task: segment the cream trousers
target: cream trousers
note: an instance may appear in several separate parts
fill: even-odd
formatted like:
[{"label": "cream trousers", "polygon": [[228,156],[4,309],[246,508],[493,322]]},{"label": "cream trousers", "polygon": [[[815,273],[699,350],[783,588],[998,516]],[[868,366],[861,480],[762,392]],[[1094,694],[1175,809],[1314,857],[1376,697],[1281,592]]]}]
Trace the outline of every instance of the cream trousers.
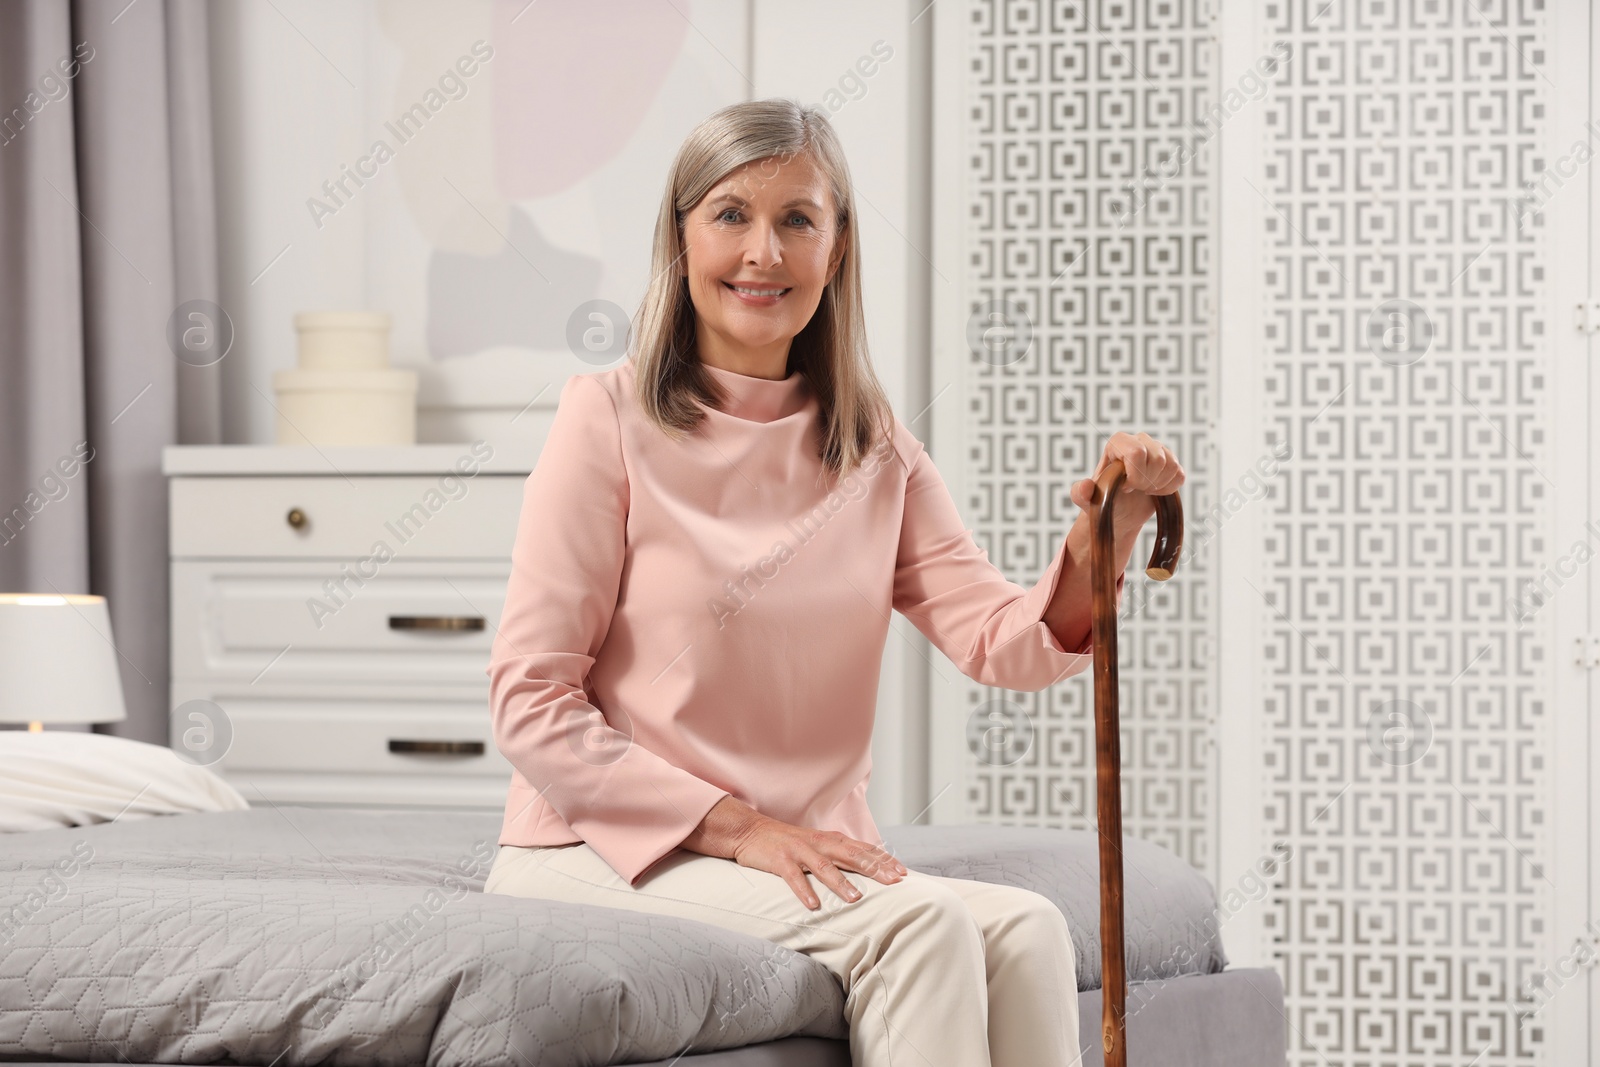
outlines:
[{"label": "cream trousers", "polygon": [[806,875],[823,906],[814,911],[805,907],[781,876],[679,848],[631,887],[586,843],[540,847],[500,846],[484,892],[614,907],[694,919],[784,945],[822,963],[842,983],[853,1065],[864,1067],[1081,1067],[1075,953],[1063,914],[1046,897],[1025,889],[911,871],[897,883],[887,884],[854,872],[841,872],[862,894],[846,904],[812,874]]}]

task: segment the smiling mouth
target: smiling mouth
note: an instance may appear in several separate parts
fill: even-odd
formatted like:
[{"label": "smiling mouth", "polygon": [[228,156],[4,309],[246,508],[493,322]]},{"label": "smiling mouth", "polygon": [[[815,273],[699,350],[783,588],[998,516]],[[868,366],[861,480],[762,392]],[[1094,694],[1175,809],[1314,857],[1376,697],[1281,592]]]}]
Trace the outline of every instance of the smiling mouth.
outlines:
[{"label": "smiling mouth", "polygon": [[791,291],[792,287],[786,288],[754,288],[739,286],[723,281],[725,286],[735,291],[754,297],[779,297]]}]

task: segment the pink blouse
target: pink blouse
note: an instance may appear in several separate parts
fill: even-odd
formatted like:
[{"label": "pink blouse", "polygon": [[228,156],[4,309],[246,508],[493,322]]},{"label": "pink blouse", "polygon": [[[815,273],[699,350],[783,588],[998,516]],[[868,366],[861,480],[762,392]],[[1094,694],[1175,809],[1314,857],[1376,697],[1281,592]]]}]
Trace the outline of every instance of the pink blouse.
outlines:
[{"label": "pink blouse", "polygon": [[526,481],[505,605],[487,668],[494,741],[513,767],[500,843],[527,847],[586,841],[630,885],[681,842],[727,793],[774,819],[880,843],[866,798],[876,697],[891,608],[901,612],[966,675],[984,685],[1034,692],[1089,668],[1090,641],[1069,652],[1042,620],[1064,559],[1064,544],[1031,590],[1005,579],[966,529],[947,487],[919,441],[895,418],[893,450],[882,446],[828,492],[815,446],[818,401],[800,372],[778,382],[706,366],[731,394],[726,411],[706,406],[706,421],[684,441],[674,441],[645,419],[634,401],[633,363],[568,379],[537,467]]}]

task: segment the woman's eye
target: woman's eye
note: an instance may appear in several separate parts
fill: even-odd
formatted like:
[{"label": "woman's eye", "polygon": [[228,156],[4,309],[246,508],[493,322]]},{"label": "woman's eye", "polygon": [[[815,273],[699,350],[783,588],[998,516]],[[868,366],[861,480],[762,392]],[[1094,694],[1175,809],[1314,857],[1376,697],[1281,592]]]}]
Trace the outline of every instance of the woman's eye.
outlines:
[{"label": "woman's eye", "polygon": [[[740,210],[731,207],[725,209],[719,214],[717,218],[719,222],[733,221],[728,219],[729,214],[738,215]],[[810,219],[802,213],[795,212],[789,216],[790,221],[799,220],[802,225],[807,226],[811,225]]]}]

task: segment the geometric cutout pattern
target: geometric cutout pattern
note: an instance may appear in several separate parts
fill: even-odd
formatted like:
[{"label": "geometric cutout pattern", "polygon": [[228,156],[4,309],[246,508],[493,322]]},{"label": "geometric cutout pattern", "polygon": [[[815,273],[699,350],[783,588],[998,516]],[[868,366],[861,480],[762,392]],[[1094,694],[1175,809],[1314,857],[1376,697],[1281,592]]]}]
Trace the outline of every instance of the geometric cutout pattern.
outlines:
[{"label": "geometric cutout pattern", "polygon": [[[1518,620],[1549,553],[1551,495],[1543,211],[1517,211],[1504,194],[1537,181],[1548,135],[1547,16],[1542,0],[1252,0],[1265,33],[1259,55],[1289,46],[1263,95],[1230,121],[1253,126],[1262,148],[1260,309],[1261,455],[1283,457],[1262,485],[1260,564],[1249,576],[1262,605],[1263,855],[1291,845],[1293,860],[1276,868],[1265,918],[1285,992],[1291,1066],[1527,1065],[1547,1059],[1538,987],[1553,913],[1548,638]],[[1168,848],[1221,883],[1214,856],[1216,570],[1210,544],[1240,478],[1216,471],[1211,431],[1217,396],[1211,332],[1227,293],[1211,266],[1220,128],[1206,126],[1234,76],[1216,70],[1215,28],[1203,3],[967,0],[964,6],[962,293],[1000,341],[963,348],[963,507],[978,542],[1002,571],[1025,587],[1037,579],[1076,516],[1069,487],[1092,471],[1112,431],[1148,432],[1174,449],[1185,467],[1182,579],[1162,584],[1143,577],[1155,530],[1149,523],[1131,560],[1119,625],[1124,831]],[[934,697],[959,700],[969,725],[963,784],[972,820],[1008,825],[1094,826],[1093,678],[1087,673],[1037,694],[1004,693],[958,678]],[[987,751],[973,740],[987,719],[1027,729],[1025,742]]]},{"label": "geometric cutout pattern", "polygon": [[1551,910],[1549,640],[1509,607],[1545,565],[1552,498],[1549,466],[1544,214],[1513,209],[1504,194],[1538,178],[1547,131],[1546,13],[1541,2],[1262,2],[1266,40],[1292,46],[1262,102],[1264,357],[1267,444],[1294,448],[1273,481],[1258,574],[1264,616],[1265,824],[1272,840],[1292,843],[1295,859],[1279,872],[1267,918],[1286,995],[1290,1065],[1499,1065],[1544,1062],[1542,1016],[1531,1012],[1529,981],[1543,960]]},{"label": "geometric cutout pattern", "polygon": [[[995,1],[968,4],[964,130],[966,206],[962,287],[973,315],[1001,331],[1002,342],[965,345],[963,443],[964,509],[977,542],[1001,571],[1026,588],[1038,580],[1080,512],[1069,496],[1073,483],[1092,474],[1113,432],[1148,432],[1178,455],[1187,475],[1182,494],[1187,523],[1179,581],[1152,582],[1142,570],[1154,545],[1155,522],[1148,522],[1127,568],[1118,635],[1124,831],[1167,848],[1211,877],[1215,719],[1211,551],[1196,521],[1211,510],[1213,402],[1210,145],[1179,167],[1173,154],[1212,104],[1214,43],[1210,25],[1188,4],[1010,3]],[[1001,759],[969,741],[965,780],[968,817],[978,822],[1075,828],[1095,826],[1096,788],[1092,673],[1088,671],[1039,693],[1005,693],[959,678],[962,719],[983,723],[1002,699],[1032,736]]]}]

